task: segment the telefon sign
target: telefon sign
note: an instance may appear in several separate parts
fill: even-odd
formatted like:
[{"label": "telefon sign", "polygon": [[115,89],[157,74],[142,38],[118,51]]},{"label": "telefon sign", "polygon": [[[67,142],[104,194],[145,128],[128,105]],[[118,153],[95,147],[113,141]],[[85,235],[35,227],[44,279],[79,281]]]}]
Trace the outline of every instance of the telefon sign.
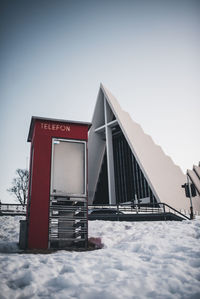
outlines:
[{"label": "telefon sign", "polygon": [[41,129],[53,131],[60,131],[65,132],[63,131],[69,132],[71,131],[71,127],[68,125],[61,124],[47,123],[43,123],[42,121],[41,125]]}]

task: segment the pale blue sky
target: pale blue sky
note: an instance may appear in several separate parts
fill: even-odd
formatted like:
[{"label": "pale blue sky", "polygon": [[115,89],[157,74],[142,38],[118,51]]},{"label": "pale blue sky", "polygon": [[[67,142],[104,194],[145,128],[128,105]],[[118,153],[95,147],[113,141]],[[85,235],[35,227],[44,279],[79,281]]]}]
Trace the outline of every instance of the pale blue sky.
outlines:
[{"label": "pale blue sky", "polygon": [[198,132],[200,128],[200,63],[199,59],[200,47],[200,1],[186,0],[131,1],[126,0],[120,1],[69,1],[65,0],[53,1],[49,0],[31,1],[6,1],[1,1],[0,16],[0,134],[1,141],[0,162],[1,169],[0,180],[0,198],[4,203],[13,199],[5,190],[10,186],[16,168],[25,168],[30,146],[26,141],[28,133],[31,115],[77,120],[91,121],[100,82],[104,84],[116,97],[124,110],[128,111],[134,120],[138,122],[143,128],[163,149],[184,172],[200,159],[200,141]]}]

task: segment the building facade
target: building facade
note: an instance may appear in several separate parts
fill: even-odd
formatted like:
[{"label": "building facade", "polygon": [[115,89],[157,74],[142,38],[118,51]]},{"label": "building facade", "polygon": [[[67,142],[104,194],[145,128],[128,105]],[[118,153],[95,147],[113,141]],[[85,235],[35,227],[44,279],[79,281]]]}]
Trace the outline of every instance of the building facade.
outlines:
[{"label": "building facade", "polygon": [[[140,125],[133,121],[128,113],[122,110],[116,98],[101,84],[99,91],[92,121],[92,126],[89,133],[88,150],[89,163],[88,168],[89,174],[88,178],[89,204],[116,204],[133,202],[148,203],[157,203],[162,202],[167,204],[180,211],[181,210],[189,211],[190,207],[190,202],[185,196],[185,192],[181,186],[187,181],[186,177],[178,166],[174,164],[170,157],[165,154],[160,146],[156,145],[150,136],[144,133]],[[194,211],[200,211],[200,201],[194,199]]]}]

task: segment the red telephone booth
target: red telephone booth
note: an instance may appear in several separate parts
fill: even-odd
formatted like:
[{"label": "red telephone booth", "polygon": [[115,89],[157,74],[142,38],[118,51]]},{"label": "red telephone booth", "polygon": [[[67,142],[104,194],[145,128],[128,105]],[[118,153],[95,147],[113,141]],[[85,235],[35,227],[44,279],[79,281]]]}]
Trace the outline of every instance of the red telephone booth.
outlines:
[{"label": "red telephone booth", "polygon": [[87,149],[88,131],[90,127],[90,123],[61,120],[37,117],[32,117],[28,138],[31,144],[29,191],[27,207],[26,225],[22,224],[20,229],[23,233],[19,232],[21,236],[26,235],[26,244],[21,240],[22,247],[30,249],[54,249],[82,247],[86,247],[88,234],[87,213]]}]

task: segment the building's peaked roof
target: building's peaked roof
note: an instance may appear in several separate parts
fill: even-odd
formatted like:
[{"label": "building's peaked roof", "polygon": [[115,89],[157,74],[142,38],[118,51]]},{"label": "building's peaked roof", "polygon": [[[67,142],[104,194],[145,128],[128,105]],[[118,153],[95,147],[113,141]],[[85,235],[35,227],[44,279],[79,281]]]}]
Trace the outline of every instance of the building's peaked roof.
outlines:
[{"label": "building's peaked roof", "polygon": [[179,167],[175,165],[169,156],[165,155],[161,147],[155,144],[150,136],[144,133],[144,132],[140,125],[133,121],[128,113],[122,110],[119,104],[114,96],[102,85],[100,85],[109,103],[115,114],[121,128],[126,138],[129,145],[137,160],[155,195],[159,200],[167,203],[172,206],[177,207],[183,204],[186,199],[183,191],[180,186],[187,180],[185,176]]},{"label": "building's peaked roof", "polygon": [[[105,86],[101,83],[94,114],[93,116],[92,125],[89,137],[89,147],[90,155],[93,148],[93,141],[95,138],[95,130],[97,122],[101,118],[100,114],[101,114],[100,110],[103,111],[103,98],[105,98],[117,120],[120,127],[128,143],[131,150],[135,157],[157,200],[161,202],[164,202],[177,209],[189,209],[189,201],[185,196],[184,191],[181,187],[186,181],[186,177],[178,166],[174,164],[170,157],[165,154],[159,145],[155,144],[150,136],[144,133],[144,132],[140,125],[133,121],[128,113],[122,110],[117,100]],[[102,162],[103,152],[105,149],[105,143],[102,142],[98,148],[98,162],[95,167],[99,167],[100,163]],[[92,188],[95,188],[95,183],[98,179],[99,171],[93,171],[93,184]],[[95,153],[92,153],[93,157],[91,160],[89,156],[89,168],[94,165],[95,157]],[[94,189],[91,194],[94,194]],[[90,191],[90,185],[89,187],[89,193]],[[90,180],[90,173],[89,178]]]}]

